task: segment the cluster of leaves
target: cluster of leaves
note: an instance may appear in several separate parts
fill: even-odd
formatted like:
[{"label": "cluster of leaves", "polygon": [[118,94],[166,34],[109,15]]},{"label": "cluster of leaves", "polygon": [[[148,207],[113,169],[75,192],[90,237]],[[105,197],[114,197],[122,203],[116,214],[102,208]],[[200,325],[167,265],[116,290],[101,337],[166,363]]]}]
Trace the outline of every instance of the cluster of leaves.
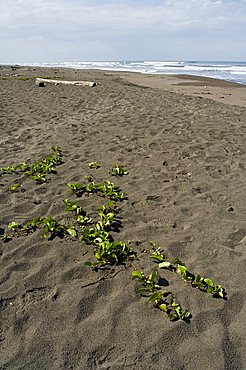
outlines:
[{"label": "cluster of leaves", "polygon": [[215,285],[210,278],[204,278],[200,275],[195,275],[189,272],[187,268],[183,262],[181,262],[179,258],[174,258],[172,262],[166,260],[166,258],[161,252],[159,247],[150,256],[154,261],[159,263],[159,269],[167,269],[178,274],[182,276],[183,280],[189,283],[194,287],[199,289],[199,290],[207,292],[212,294],[218,297],[225,298],[225,292],[224,288],[220,285]]},{"label": "cluster of leaves", "polygon": [[66,205],[66,211],[73,212],[75,215],[75,219],[79,225],[80,226],[84,226],[89,224],[92,222],[92,218],[86,216],[86,212],[82,209],[83,208],[76,203],[77,202],[70,201],[67,199],[63,200],[63,201]]},{"label": "cluster of leaves", "polygon": [[54,154],[48,156],[31,164],[30,165],[24,162],[15,166],[9,166],[0,168],[0,172],[5,173],[19,173],[24,172],[28,176],[39,183],[43,183],[46,182],[46,175],[52,173],[56,173],[56,167],[64,162],[62,155],[62,151],[60,147],[52,147]]},{"label": "cluster of leaves", "polygon": [[136,280],[142,284],[138,287],[137,291],[142,295],[148,297],[149,302],[153,303],[155,307],[166,313],[171,321],[179,320],[187,320],[191,317],[191,313],[181,307],[180,303],[176,302],[173,296],[170,292],[166,292],[160,291],[161,287],[158,283],[159,278],[158,276],[158,272],[155,271],[150,274],[146,276],[143,272],[137,271],[132,271],[132,279]]},{"label": "cluster of leaves", "polygon": [[108,180],[105,180],[104,183],[96,183],[94,182],[92,177],[90,176],[86,176],[84,183],[69,183],[67,184],[70,189],[79,197],[84,193],[89,194],[96,193],[101,196],[106,197],[107,197],[112,200],[121,200],[125,199],[124,193],[120,191],[118,186]]},{"label": "cluster of leaves", "polygon": [[136,258],[136,254],[129,245],[121,241],[114,241],[112,237],[109,233],[111,229],[113,224],[117,221],[117,216],[118,210],[116,206],[114,201],[110,201],[105,205],[99,207],[99,214],[98,212],[99,220],[90,228],[85,228],[83,236],[83,240],[87,243],[95,246],[93,252],[96,262],[87,262],[86,264],[87,266],[96,268],[103,267],[107,265],[115,265],[119,264],[124,263],[129,260],[133,260]]},{"label": "cluster of leaves", "polygon": [[129,172],[125,169],[123,165],[117,164],[108,172],[111,174],[111,175],[120,177],[126,175],[128,175]]},{"label": "cluster of leaves", "polygon": [[15,184],[9,187],[8,190],[12,192],[16,192],[21,188],[21,184],[19,183],[15,183]]},{"label": "cluster of leaves", "polygon": [[50,216],[46,217],[38,217],[31,220],[27,222],[23,225],[14,221],[8,224],[8,230],[12,230],[12,233],[4,233],[2,240],[7,241],[13,237],[18,236],[25,236],[36,231],[38,229],[43,228],[44,230],[43,236],[46,237],[53,238],[56,236],[62,237],[67,234],[74,237],[77,236],[77,232],[73,226],[68,226],[60,224],[59,222]]},{"label": "cluster of leaves", "polygon": [[46,181],[46,174],[55,173],[56,173],[56,167],[63,163],[64,163],[64,161],[62,157],[62,151],[60,147],[51,147],[55,154],[46,157],[40,160],[33,163],[25,173],[28,176],[39,183],[47,182]]},{"label": "cluster of leaves", "polygon": [[24,162],[15,166],[12,166],[10,165],[6,167],[1,167],[0,170],[1,173],[14,173],[12,172],[18,173],[26,171],[30,166]]},{"label": "cluster of leaves", "polygon": [[96,245],[93,252],[96,259],[96,262],[86,262],[87,266],[96,268],[103,267],[107,265],[117,265],[136,258],[136,253],[132,249],[132,248],[125,243],[121,241],[101,240],[101,242],[98,240],[102,239],[100,235],[93,240],[93,244]]}]

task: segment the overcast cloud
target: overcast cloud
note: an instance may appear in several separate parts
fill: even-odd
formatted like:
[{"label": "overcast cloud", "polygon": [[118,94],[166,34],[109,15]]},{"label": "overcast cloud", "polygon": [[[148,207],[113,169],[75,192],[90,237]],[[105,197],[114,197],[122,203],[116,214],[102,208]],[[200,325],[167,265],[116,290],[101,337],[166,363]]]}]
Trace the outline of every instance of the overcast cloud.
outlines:
[{"label": "overcast cloud", "polygon": [[87,0],[0,0],[0,62],[20,63],[31,62],[86,61],[97,60],[205,60],[246,60],[246,0],[125,0]]}]

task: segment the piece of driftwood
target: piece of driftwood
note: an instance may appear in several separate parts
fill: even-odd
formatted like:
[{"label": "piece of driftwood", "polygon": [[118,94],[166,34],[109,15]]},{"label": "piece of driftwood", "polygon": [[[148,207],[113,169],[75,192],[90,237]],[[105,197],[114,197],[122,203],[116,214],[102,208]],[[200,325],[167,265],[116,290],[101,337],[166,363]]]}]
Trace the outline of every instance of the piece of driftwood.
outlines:
[{"label": "piece of driftwood", "polygon": [[88,86],[92,87],[96,86],[96,82],[82,81],[70,81],[60,80],[56,80],[41,78],[36,78],[36,85],[40,86],[39,83],[53,83],[57,85],[58,84],[76,85],[83,86]]}]

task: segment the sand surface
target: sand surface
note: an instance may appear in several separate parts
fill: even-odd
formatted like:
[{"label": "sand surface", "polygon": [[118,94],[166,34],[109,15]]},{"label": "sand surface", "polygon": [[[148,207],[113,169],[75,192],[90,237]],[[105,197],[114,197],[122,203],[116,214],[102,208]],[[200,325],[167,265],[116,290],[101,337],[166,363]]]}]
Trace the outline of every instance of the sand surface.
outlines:
[{"label": "sand surface", "polygon": [[196,97],[201,98],[206,98],[226,104],[235,105],[246,107],[246,85],[234,83],[217,79],[203,77],[184,75],[154,75],[135,73],[121,73],[119,76],[125,80],[138,85],[155,88],[158,88],[163,90]]},{"label": "sand surface", "polygon": [[[18,74],[19,76],[5,80],[0,79],[0,167],[25,161],[33,161],[49,154],[52,145],[63,147],[65,163],[57,168],[57,174],[49,175],[47,183],[39,185],[26,176],[9,174],[0,176],[1,234],[10,221],[24,222],[34,217],[51,215],[60,221],[67,217],[62,200],[66,198],[77,201],[95,218],[95,206],[105,203],[104,199],[93,195],[77,199],[67,187],[66,183],[81,181],[86,174],[92,174],[98,180],[110,179],[119,185],[128,198],[120,204],[123,227],[112,233],[115,240],[140,241],[131,245],[140,257],[135,266],[148,274],[157,268],[143,250],[149,247],[148,240],[153,240],[164,249],[170,258],[179,257],[193,273],[208,277],[226,289],[227,300],[217,299],[184,283],[180,277],[168,271],[159,270],[166,290],[171,291],[182,305],[192,313],[192,322],[170,322],[164,313],[155,308],[136,292],[136,283],[131,280],[132,265],[119,266],[113,271],[93,271],[84,263],[92,258],[92,247],[81,241],[67,238],[48,240],[42,237],[41,231],[0,244],[0,369],[79,369],[145,370],[153,369],[198,370],[246,369],[246,289],[245,285],[246,235],[246,167],[245,160],[246,108],[214,101],[199,93],[201,86],[190,86],[190,80],[178,79],[180,92],[145,86],[143,81],[127,81],[123,75],[104,72],[22,68],[14,71],[6,67],[0,70],[1,76]],[[17,80],[24,76],[59,76],[72,80],[96,81],[98,85],[94,88],[77,86],[51,85],[42,88],[35,85],[34,80]],[[129,175],[117,179],[107,173],[115,163],[122,163],[129,169]],[[242,91],[241,102],[245,87],[225,86],[210,86],[207,80],[208,89],[219,88],[225,96],[229,88]],[[7,189],[15,182],[20,182],[24,191],[12,193]],[[103,166],[97,170],[88,168],[87,162],[100,161]],[[188,87],[194,90],[187,95],[182,89]]]}]

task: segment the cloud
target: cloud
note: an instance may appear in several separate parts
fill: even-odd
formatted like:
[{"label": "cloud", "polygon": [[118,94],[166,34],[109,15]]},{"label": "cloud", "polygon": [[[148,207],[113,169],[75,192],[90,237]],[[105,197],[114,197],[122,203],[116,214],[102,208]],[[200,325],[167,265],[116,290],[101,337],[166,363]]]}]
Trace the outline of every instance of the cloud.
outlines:
[{"label": "cloud", "polygon": [[12,55],[17,58],[17,52],[6,50],[6,40],[13,46],[18,43],[18,54],[21,54],[20,43],[22,44],[29,59],[32,55],[30,48],[37,42],[40,46],[45,46],[46,55],[42,59],[54,57],[54,47],[63,60],[74,58],[81,59],[82,51],[84,59],[121,59],[144,58],[148,57],[165,59],[175,57],[175,44],[177,57],[180,58],[180,43],[186,44],[186,55],[190,49],[194,56],[194,46],[202,57],[200,46],[216,45],[218,55],[220,55],[218,47],[225,53],[225,46],[230,47],[232,54],[245,55],[243,51],[239,51],[239,47],[245,46],[244,36],[246,32],[246,0],[235,1],[231,0],[142,0],[128,1],[92,0],[88,1],[78,0],[9,0],[0,4],[0,30],[2,38],[0,45],[5,47],[6,53],[4,59]]}]

